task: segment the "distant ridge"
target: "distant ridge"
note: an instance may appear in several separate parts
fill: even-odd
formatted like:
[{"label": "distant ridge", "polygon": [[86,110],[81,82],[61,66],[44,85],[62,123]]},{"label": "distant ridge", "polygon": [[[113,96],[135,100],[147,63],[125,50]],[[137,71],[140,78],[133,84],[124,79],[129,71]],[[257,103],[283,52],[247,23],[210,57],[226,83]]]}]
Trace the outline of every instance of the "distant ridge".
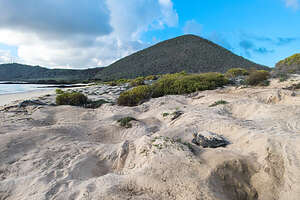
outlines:
[{"label": "distant ridge", "polygon": [[139,76],[144,76],[154,74],[158,74],[173,73],[183,71],[191,73],[216,72],[226,72],[228,69],[236,67],[244,68],[248,69],[253,68],[270,70],[268,67],[254,63],[240,56],[234,54],[228,50],[206,39],[193,35],[185,35],[164,41],[119,60],[116,62],[105,68],[96,75],[96,79],[109,80],[123,78],[133,78]]},{"label": "distant ridge", "polygon": [[101,68],[88,69],[82,70],[60,69],[50,69],[38,66],[33,66],[20,64],[16,63],[10,64],[0,64],[0,81],[20,81],[39,82],[43,83],[43,81],[48,82],[67,82],[82,81],[92,79],[94,79],[95,75],[103,69]]}]

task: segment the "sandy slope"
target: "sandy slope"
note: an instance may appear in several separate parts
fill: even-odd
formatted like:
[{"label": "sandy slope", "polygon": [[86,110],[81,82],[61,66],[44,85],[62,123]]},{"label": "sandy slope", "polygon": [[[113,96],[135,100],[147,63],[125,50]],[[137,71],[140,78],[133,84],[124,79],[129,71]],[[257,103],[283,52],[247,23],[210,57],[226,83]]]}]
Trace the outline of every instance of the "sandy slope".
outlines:
[{"label": "sandy slope", "polygon": [[[59,200],[70,199],[87,199],[122,200],[127,199],[148,200],[171,199],[182,200],[186,199],[205,200],[218,199],[222,200],[249,199],[276,200],[298,200],[300,195],[300,94],[292,96],[291,91],[279,89],[285,84],[274,81],[268,88],[228,88],[212,91],[201,92],[193,97],[177,96],[169,96],[155,99],[133,108],[105,105],[95,110],[67,106],[51,107],[28,107],[22,112],[11,109],[0,112],[0,199],[12,200],[19,199],[55,199]],[[225,148],[206,149],[193,145],[191,149],[182,142],[191,142],[193,131],[210,131],[223,135],[232,143]],[[124,116],[132,116],[138,119],[130,130],[123,128],[115,121]],[[173,121],[168,117],[161,116],[165,112],[171,113],[177,110],[184,111],[183,115]],[[230,104],[214,107],[208,107],[214,102],[221,99],[226,100]]]}]

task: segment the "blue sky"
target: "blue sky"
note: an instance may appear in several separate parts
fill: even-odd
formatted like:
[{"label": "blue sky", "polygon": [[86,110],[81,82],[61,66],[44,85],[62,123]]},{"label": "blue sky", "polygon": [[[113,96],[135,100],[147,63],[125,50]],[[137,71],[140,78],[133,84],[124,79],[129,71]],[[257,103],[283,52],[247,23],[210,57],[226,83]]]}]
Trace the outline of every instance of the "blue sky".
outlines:
[{"label": "blue sky", "polygon": [[14,61],[28,64],[41,65],[48,67],[57,67],[82,68],[100,66],[105,66],[122,57],[160,41],[188,33],[195,34],[208,39],[238,54],[258,63],[273,67],[275,63],[284,58],[300,51],[300,5],[298,0],[199,0],[192,1],[172,0],[130,0],[126,1],[110,0],[79,0],[75,2],[71,0],[41,0],[37,2],[33,0],[24,0],[14,1],[0,0],[0,11],[2,15],[0,22],[0,63],[9,62],[13,57]]}]

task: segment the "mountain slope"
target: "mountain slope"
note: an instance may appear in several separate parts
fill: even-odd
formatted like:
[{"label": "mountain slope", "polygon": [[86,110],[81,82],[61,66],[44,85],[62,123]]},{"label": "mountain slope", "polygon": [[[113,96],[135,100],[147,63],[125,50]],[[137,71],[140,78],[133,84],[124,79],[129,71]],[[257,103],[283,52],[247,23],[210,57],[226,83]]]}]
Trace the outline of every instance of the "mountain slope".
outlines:
[{"label": "mountain slope", "polygon": [[200,37],[192,35],[186,35],[164,41],[153,46],[126,57],[116,62],[105,68],[95,76],[97,79],[106,80],[122,78],[133,78],[138,76],[142,76],[154,74],[159,74],[179,72],[184,70],[184,71],[192,73],[213,72],[224,72],[233,67],[267,69],[265,66],[259,65],[241,57],[236,55],[222,47]]},{"label": "mountain slope", "polygon": [[278,62],[275,67],[275,72],[288,73],[300,73],[300,53],[296,53],[298,54],[295,54]]},{"label": "mountain slope", "polygon": [[0,67],[0,81],[35,81],[46,80],[67,81],[71,81],[93,79],[98,72],[103,68],[98,68],[82,70],[59,69],[49,69],[38,66],[23,65],[21,64],[14,63],[12,64],[1,64]]}]

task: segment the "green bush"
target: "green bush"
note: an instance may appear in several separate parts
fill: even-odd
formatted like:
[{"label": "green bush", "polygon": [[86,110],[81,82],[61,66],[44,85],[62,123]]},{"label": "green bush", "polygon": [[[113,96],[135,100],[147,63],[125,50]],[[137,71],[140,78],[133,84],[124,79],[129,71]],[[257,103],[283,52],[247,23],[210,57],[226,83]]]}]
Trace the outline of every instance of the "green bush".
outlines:
[{"label": "green bush", "polygon": [[115,86],[122,85],[126,83],[128,83],[132,80],[126,79],[121,79],[112,81],[106,82],[103,83],[111,86]]},{"label": "green bush", "polygon": [[64,92],[64,91],[60,89],[57,89],[55,90],[56,94],[63,94]]},{"label": "green bush", "polygon": [[145,80],[157,80],[158,78],[158,77],[154,75],[150,75],[146,77],[145,76]]},{"label": "green bush", "polygon": [[270,73],[268,71],[262,70],[255,70],[257,71],[252,71],[249,75],[246,80],[246,84],[255,86],[258,85],[262,85],[260,86],[264,85],[262,86],[268,85],[269,81],[268,83],[268,78],[270,78]]},{"label": "green bush", "polygon": [[119,99],[118,97],[117,103],[118,105],[129,106],[135,106],[150,98],[151,98],[152,93],[152,89],[151,86],[138,86],[130,90],[124,92],[120,94]]},{"label": "green bush", "polygon": [[175,74],[169,74],[165,75],[156,82],[153,85],[153,93],[152,97],[157,98],[155,97],[160,97],[166,95],[174,95],[187,94],[192,93],[197,91],[210,90],[218,88],[216,87],[221,87],[227,84],[228,80],[222,74],[218,73],[191,74],[177,73]]},{"label": "green bush", "polygon": [[223,100],[218,100],[220,101],[217,101],[210,105],[209,107],[214,107],[218,105],[223,105],[228,104],[228,102]]},{"label": "green bush", "polygon": [[168,74],[164,75],[157,81],[153,85],[149,86],[139,86],[131,90],[123,92],[118,99],[118,105],[131,106],[135,106],[150,98],[155,98],[167,95],[174,95],[187,94],[199,91],[216,89],[217,87],[221,87],[225,85],[229,82],[222,74],[218,73],[193,74],[188,74],[181,72],[182,73]]},{"label": "green bush", "polygon": [[167,113],[163,113],[162,116],[165,117],[169,116],[171,114]]},{"label": "green bush", "polygon": [[114,81],[110,81],[108,82],[104,82],[104,84],[106,84],[110,86],[117,86],[117,83]]},{"label": "green bush", "polygon": [[287,79],[291,76],[287,73],[284,73],[282,72],[276,75],[276,77],[279,78],[280,83],[281,82],[285,82],[283,81],[289,80]]},{"label": "green bush", "polygon": [[142,85],[144,85],[145,78],[143,77],[138,77],[138,78],[131,80],[130,83],[131,86],[134,87]]},{"label": "green bush", "polygon": [[136,119],[132,117],[125,117],[118,120],[118,121],[122,127],[129,128],[133,127],[131,126],[133,125],[129,122],[134,121],[136,121]]},{"label": "green bush", "polygon": [[64,92],[64,93],[57,96],[56,99],[56,104],[59,105],[66,105],[79,106],[83,106],[87,104],[88,103],[88,99],[84,94],[77,92]]},{"label": "green bush", "polygon": [[229,78],[235,78],[239,76],[244,76],[249,74],[249,73],[246,69],[240,68],[232,68],[228,70],[225,74],[226,77]]}]

